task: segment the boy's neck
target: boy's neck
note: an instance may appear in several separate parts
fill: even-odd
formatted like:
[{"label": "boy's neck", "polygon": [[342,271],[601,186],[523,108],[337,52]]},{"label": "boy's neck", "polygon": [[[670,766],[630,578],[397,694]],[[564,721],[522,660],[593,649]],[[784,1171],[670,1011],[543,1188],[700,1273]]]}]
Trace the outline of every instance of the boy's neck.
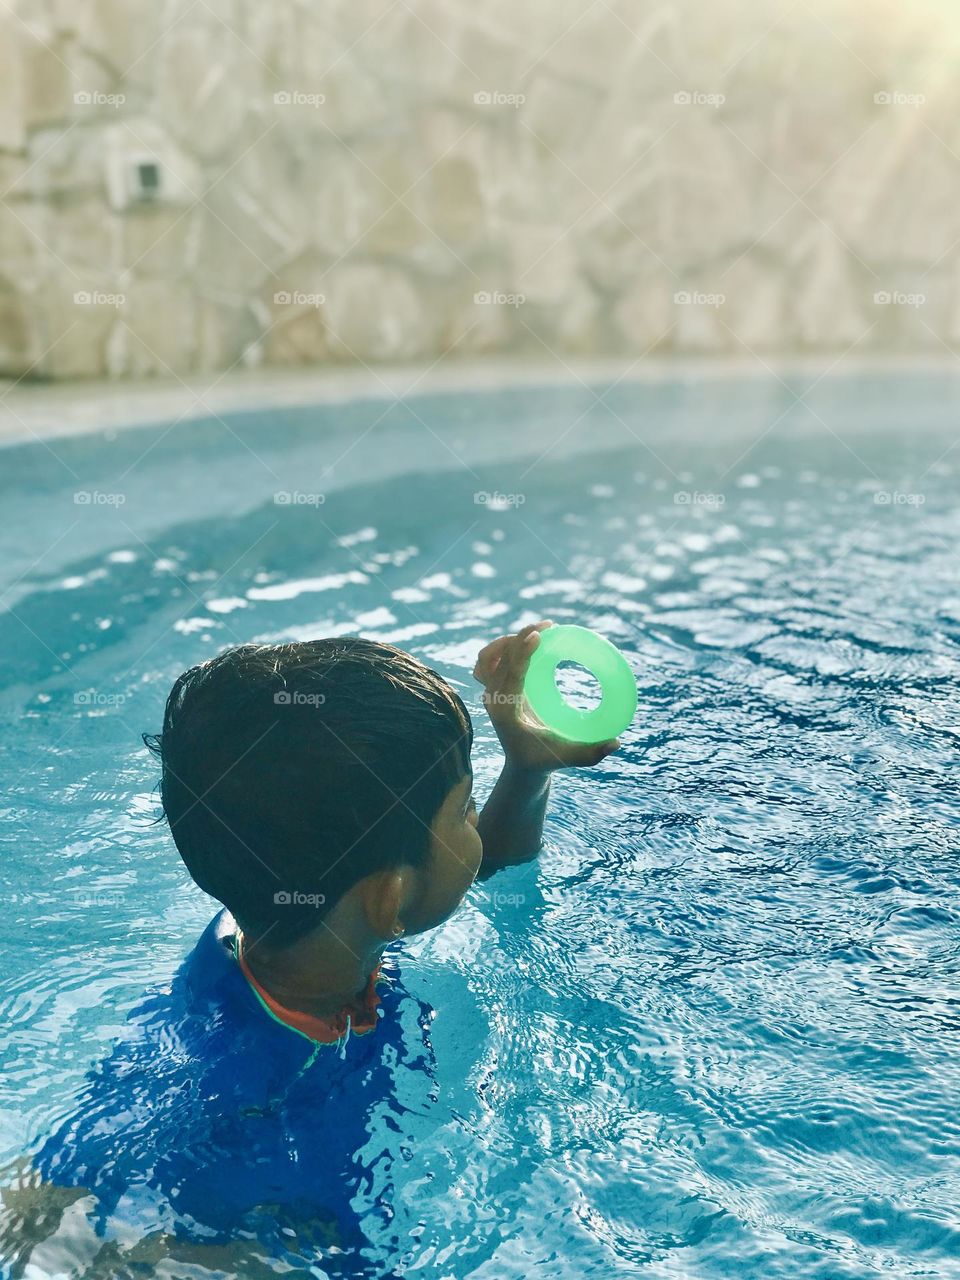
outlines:
[{"label": "boy's neck", "polygon": [[290,1010],[323,1019],[333,1018],[344,1010],[363,1011],[364,997],[370,976],[379,965],[384,943],[367,939],[366,945],[352,945],[323,925],[304,939],[283,950],[271,949],[263,942],[244,936],[242,944],[243,957],[254,978],[278,1003]]}]

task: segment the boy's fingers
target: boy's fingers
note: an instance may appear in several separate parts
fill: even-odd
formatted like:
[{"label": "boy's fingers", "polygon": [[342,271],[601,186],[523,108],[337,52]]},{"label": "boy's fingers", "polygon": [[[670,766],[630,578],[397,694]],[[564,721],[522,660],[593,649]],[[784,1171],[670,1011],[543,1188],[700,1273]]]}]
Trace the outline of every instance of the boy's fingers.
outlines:
[{"label": "boy's fingers", "polygon": [[584,744],[576,754],[575,765],[590,767],[596,765],[613,753],[619,748],[621,742],[617,740],[591,744]]},{"label": "boy's fingers", "polygon": [[590,764],[596,764],[617,750],[621,745],[620,738],[597,743],[580,745],[577,753],[582,759],[583,763]]},{"label": "boy's fingers", "polygon": [[495,670],[502,656],[504,648],[510,642],[511,636],[502,636],[485,646],[479,653],[473,673],[474,677],[481,682],[486,682]]},{"label": "boy's fingers", "polygon": [[525,638],[527,636],[535,632],[539,633],[555,624],[550,620],[543,620],[536,623],[530,624],[521,630],[518,635]]},{"label": "boy's fingers", "polygon": [[524,627],[513,638],[513,643],[507,648],[504,674],[512,685],[525,677],[531,655],[539,645],[539,633],[553,624],[548,621],[541,621]]},{"label": "boy's fingers", "polygon": [[501,687],[504,692],[516,694],[521,691],[532,654],[539,643],[539,634],[534,627],[517,635],[506,651],[504,657],[501,661],[502,681]]},{"label": "boy's fingers", "polygon": [[[518,633],[499,637],[481,649],[472,675],[481,683],[485,683],[492,678],[495,672],[499,674],[509,674],[502,666],[504,655],[516,651],[522,654],[526,644],[526,657],[532,652],[536,645],[527,643],[528,637],[553,624],[547,620],[523,626]],[[514,678],[511,673],[509,678]]]},{"label": "boy's fingers", "polygon": [[477,664],[478,666],[487,661],[494,655],[499,653],[510,638],[510,636],[505,635],[497,638],[483,647],[478,654]]}]

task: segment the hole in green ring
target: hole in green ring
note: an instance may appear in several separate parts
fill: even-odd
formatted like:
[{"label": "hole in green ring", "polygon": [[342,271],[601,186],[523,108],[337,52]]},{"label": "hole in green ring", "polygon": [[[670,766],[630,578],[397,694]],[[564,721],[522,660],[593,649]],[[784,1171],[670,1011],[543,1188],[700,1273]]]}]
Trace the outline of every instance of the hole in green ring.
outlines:
[{"label": "hole in green ring", "polygon": [[[540,641],[530,660],[523,691],[531,711],[550,731],[563,738],[584,743],[600,742],[617,737],[632,721],[637,705],[637,687],[631,668],[622,654],[609,641],[588,629],[572,624],[564,624],[541,631]],[[562,662],[576,663],[598,682],[602,691],[600,706],[587,710],[570,705],[557,685],[557,668]]]}]

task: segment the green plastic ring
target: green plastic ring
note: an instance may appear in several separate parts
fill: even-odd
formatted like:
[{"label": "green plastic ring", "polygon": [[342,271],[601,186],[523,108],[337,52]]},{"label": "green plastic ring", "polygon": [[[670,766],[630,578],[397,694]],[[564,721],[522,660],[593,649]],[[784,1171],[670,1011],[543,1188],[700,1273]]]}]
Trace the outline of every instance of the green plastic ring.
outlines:
[{"label": "green plastic ring", "polygon": [[[586,628],[565,624],[551,627],[540,633],[540,641],[531,658],[524,684],[524,695],[532,711],[547,728],[565,739],[588,744],[614,739],[631,723],[636,712],[638,700],[636,681],[629,665],[618,649],[605,638]],[[561,694],[556,682],[556,669],[564,661],[576,662],[591,672],[601,686],[601,701],[595,709],[583,710],[572,706]]]}]

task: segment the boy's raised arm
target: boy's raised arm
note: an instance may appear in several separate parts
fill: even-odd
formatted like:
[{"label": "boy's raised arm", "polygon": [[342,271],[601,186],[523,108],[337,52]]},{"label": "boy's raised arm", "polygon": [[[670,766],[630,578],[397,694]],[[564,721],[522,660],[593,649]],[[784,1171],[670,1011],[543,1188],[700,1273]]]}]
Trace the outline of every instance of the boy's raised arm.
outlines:
[{"label": "boy's raised arm", "polygon": [[519,633],[499,637],[480,652],[473,675],[484,686],[483,701],[506,756],[502,773],[480,815],[477,826],[483,843],[483,857],[478,878],[485,879],[501,868],[534,859],[541,847],[543,823],[549,794],[550,774],[554,769],[593,766],[619,747],[619,739],[590,745],[566,741],[524,716],[522,691],[529,661],[539,642],[539,633],[553,623],[546,620],[523,628]]}]

